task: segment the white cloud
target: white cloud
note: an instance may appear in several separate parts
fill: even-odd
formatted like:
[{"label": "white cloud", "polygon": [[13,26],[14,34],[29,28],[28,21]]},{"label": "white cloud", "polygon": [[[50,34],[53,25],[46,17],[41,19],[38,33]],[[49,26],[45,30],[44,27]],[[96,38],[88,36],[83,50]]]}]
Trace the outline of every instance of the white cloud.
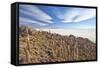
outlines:
[{"label": "white cloud", "polygon": [[89,10],[84,10],[81,12],[79,13],[81,13],[79,17],[78,18],[74,20],[74,22],[78,22],[82,21],[93,18],[94,16],[95,18],[95,12],[96,14],[95,9],[87,9]]},{"label": "white cloud", "polygon": [[20,5],[20,7],[22,7],[28,11],[24,11],[20,9],[21,12],[27,15],[35,18],[42,21],[49,23],[54,23],[50,20],[52,20],[52,17],[47,14],[39,9],[39,8],[36,7],[31,5]]},{"label": "white cloud", "polygon": [[25,23],[25,22],[33,24],[31,23],[36,24],[37,24],[41,26],[49,25],[47,24],[43,23],[33,20],[27,19],[29,18],[19,17],[19,22],[21,23]]},{"label": "white cloud", "polygon": [[61,22],[65,23],[76,22],[80,22],[85,20],[90,19],[94,17],[95,17],[95,12],[96,14],[95,9],[81,8],[73,8],[71,9],[67,12],[66,13],[64,17],[64,20]]},{"label": "white cloud", "polygon": [[[63,15],[62,10],[56,7],[52,7],[53,10],[52,11],[55,16],[59,19],[63,19]],[[60,6],[60,8],[61,8],[61,7]]]},{"label": "white cloud", "polygon": [[[61,21],[66,23],[73,22],[73,20],[79,13],[77,10],[73,9],[69,10],[69,11],[65,13],[64,17],[64,21]],[[73,10],[74,10],[74,11],[73,12]]]}]

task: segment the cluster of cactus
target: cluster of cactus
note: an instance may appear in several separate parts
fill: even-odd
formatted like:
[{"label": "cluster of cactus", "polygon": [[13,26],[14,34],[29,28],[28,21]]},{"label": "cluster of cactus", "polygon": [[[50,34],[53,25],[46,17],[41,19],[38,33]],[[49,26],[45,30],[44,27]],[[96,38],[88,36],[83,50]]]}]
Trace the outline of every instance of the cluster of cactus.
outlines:
[{"label": "cluster of cactus", "polygon": [[34,29],[24,26],[21,26],[19,29],[19,63],[21,64],[36,63],[41,63],[56,62],[71,61],[89,60],[95,60],[96,58],[96,44],[92,42],[86,38],[78,37],[76,37],[72,35],[68,36],[64,36],[57,34],[44,31],[38,31]]}]

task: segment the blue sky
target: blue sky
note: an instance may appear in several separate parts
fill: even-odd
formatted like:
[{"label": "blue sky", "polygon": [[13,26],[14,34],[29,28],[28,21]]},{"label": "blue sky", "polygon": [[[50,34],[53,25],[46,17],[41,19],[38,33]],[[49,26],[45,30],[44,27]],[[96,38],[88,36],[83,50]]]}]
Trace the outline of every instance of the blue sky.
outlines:
[{"label": "blue sky", "polygon": [[94,9],[89,8],[85,8],[69,7],[65,7],[51,6],[31,5],[24,5],[20,4],[19,7],[19,24],[21,25],[25,25],[35,28],[45,28],[49,29],[47,28],[52,29],[94,29],[96,26],[96,10]]}]

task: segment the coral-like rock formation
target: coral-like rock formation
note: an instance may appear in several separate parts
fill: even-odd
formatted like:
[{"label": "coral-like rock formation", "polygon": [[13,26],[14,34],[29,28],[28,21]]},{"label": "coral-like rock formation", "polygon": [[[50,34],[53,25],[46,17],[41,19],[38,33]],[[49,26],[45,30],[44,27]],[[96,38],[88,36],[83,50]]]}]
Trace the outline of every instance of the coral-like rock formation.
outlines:
[{"label": "coral-like rock formation", "polygon": [[72,35],[68,36],[64,36],[57,34],[50,33],[45,31],[38,31],[31,28],[25,26],[21,26],[20,28],[19,26],[19,63],[21,64],[36,63],[41,63],[56,62],[69,61],[73,61],[88,60],[95,60],[96,58],[96,44],[85,38],[80,37],[76,37]]}]

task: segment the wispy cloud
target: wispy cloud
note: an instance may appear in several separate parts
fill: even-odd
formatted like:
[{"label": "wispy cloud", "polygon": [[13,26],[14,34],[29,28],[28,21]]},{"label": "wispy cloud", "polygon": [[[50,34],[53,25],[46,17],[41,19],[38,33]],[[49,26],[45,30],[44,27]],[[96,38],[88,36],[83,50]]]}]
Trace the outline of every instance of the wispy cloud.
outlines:
[{"label": "wispy cloud", "polygon": [[[49,29],[54,28],[54,29],[59,28],[66,28],[64,29],[69,28],[87,28],[87,27],[91,28],[95,27],[95,20],[94,20],[96,15],[94,14],[96,14],[96,10],[92,8],[91,9],[89,8],[84,8],[68,7],[52,7],[48,6],[42,7],[40,5],[40,8],[37,4],[37,6],[33,5],[20,5],[19,10],[19,20],[20,24],[25,25],[30,25],[34,27],[38,28],[42,27],[40,28],[51,28]],[[70,24],[67,24],[68,23]],[[72,23],[74,24],[71,24]]]},{"label": "wispy cloud", "polygon": [[78,18],[74,20],[74,22],[78,22],[82,21],[93,18],[94,16],[95,18],[95,12],[96,14],[95,9],[86,9],[81,12],[80,13],[79,17]]},{"label": "wispy cloud", "polygon": [[49,25],[47,24],[43,23],[33,20],[23,17],[19,17],[19,22],[24,24],[26,22],[32,24],[37,24],[41,26]]},{"label": "wispy cloud", "polygon": [[[52,11],[55,16],[59,19],[63,19],[64,14],[63,16],[64,13],[62,13],[62,10],[56,7],[52,7],[53,10]],[[60,8],[61,8],[61,7],[60,6]]]},{"label": "wispy cloud", "polygon": [[20,7],[22,7],[28,11],[20,10],[20,11],[25,14],[32,17],[45,22],[50,23],[54,23],[51,21],[52,19],[53,18],[41,10],[37,7],[32,5],[20,5]]},{"label": "wispy cloud", "polygon": [[61,22],[67,23],[74,22],[72,23],[76,22],[80,22],[85,20],[90,19],[94,17],[95,17],[95,12],[96,14],[95,9],[91,9],[83,8],[73,8],[71,9],[67,12],[66,13],[64,17],[64,20]]}]

